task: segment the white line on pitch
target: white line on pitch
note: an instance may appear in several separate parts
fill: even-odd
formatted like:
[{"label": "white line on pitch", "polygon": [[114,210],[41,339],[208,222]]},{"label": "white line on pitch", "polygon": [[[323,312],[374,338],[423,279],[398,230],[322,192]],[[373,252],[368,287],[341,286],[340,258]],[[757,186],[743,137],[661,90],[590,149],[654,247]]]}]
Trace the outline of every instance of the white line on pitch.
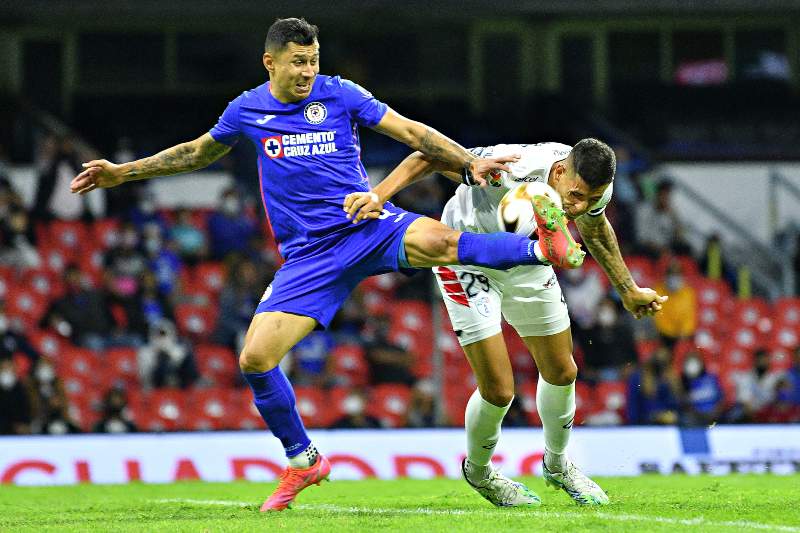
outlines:
[{"label": "white line on pitch", "polygon": [[[646,522],[693,527],[700,525],[714,527],[743,528],[768,531],[779,531],[793,533],[800,533],[800,527],[744,521],[712,521],[701,517],[682,519],[644,515],[618,514],[594,511],[586,512],[561,512],[531,509],[526,512],[537,516],[568,519],[594,517],[611,521],[628,522]],[[472,510],[415,508],[388,508],[350,507],[325,504],[302,504],[294,506],[294,510],[325,511],[335,513],[387,515],[468,515],[497,516],[497,511],[487,510]],[[208,500],[174,498],[151,500],[156,503],[182,503],[195,505],[241,507],[254,506],[257,502],[246,502],[226,500]]]}]

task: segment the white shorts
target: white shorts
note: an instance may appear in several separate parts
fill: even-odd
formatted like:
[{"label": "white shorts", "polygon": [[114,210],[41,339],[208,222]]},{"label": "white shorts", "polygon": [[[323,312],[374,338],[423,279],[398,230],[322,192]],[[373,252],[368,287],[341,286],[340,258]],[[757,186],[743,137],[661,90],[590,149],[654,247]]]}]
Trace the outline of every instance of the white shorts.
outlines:
[{"label": "white shorts", "polygon": [[472,266],[456,265],[432,268],[444,299],[452,325],[461,345],[465,346],[501,333],[501,317],[505,318],[521,337],[552,335],[564,331],[570,324],[566,303],[552,267],[538,266],[520,266],[504,271]]}]

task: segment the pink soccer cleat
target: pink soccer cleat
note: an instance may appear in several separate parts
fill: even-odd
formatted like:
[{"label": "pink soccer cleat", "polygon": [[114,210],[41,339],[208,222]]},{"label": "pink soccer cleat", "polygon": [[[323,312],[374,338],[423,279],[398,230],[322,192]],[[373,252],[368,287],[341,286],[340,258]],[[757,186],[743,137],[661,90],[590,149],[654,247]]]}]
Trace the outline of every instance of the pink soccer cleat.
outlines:
[{"label": "pink soccer cleat", "polygon": [[533,204],[539,240],[539,247],[543,255],[551,265],[567,269],[577,268],[581,266],[586,255],[579,243],[575,242],[567,227],[568,223],[563,210],[548,197],[544,195],[534,195]]},{"label": "pink soccer cleat", "polygon": [[316,463],[308,468],[302,469],[289,467],[281,474],[279,485],[264,503],[260,509],[261,512],[274,511],[281,511],[290,507],[297,495],[304,489],[313,484],[320,485],[323,480],[327,480],[331,470],[331,466],[328,460],[320,454]]}]

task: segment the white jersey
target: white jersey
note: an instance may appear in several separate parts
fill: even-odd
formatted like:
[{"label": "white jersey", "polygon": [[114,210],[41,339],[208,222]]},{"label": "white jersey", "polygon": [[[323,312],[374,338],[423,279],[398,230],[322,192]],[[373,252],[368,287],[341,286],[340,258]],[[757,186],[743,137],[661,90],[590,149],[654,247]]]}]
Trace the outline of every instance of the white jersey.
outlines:
[{"label": "white jersey", "polygon": [[[442,217],[442,222],[454,229],[479,233],[489,233],[502,231],[497,221],[497,210],[499,202],[508,190],[523,183],[538,182],[547,182],[553,164],[566,158],[571,150],[571,146],[559,143],[548,142],[533,144],[501,144],[488,147],[473,148],[469,150],[479,157],[494,157],[513,154],[521,154],[520,161],[508,164],[512,172],[501,171],[489,177],[490,186],[486,187],[460,185],[445,207]],[[607,188],[603,196],[590,210],[586,215],[595,216],[600,215],[610,201],[613,190],[613,182]]]}]

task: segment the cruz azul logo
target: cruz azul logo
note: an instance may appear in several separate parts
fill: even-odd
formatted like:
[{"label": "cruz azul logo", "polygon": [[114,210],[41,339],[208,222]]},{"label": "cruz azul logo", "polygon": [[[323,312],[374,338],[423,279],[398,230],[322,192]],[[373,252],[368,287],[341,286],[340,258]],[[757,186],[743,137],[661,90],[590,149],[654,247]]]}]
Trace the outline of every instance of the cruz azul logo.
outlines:
[{"label": "cruz azul logo", "polygon": [[262,146],[265,154],[271,159],[295,157],[300,156],[312,156],[328,154],[338,151],[335,142],[335,131],[324,131],[320,132],[314,132],[266,137],[261,139]]},{"label": "cruz azul logo", "polygon": [[310,124],[315,125],[322,123],[325,119],[327,115],[327,108],[320,102],[311,102],[304,107],[304,117]]}]

